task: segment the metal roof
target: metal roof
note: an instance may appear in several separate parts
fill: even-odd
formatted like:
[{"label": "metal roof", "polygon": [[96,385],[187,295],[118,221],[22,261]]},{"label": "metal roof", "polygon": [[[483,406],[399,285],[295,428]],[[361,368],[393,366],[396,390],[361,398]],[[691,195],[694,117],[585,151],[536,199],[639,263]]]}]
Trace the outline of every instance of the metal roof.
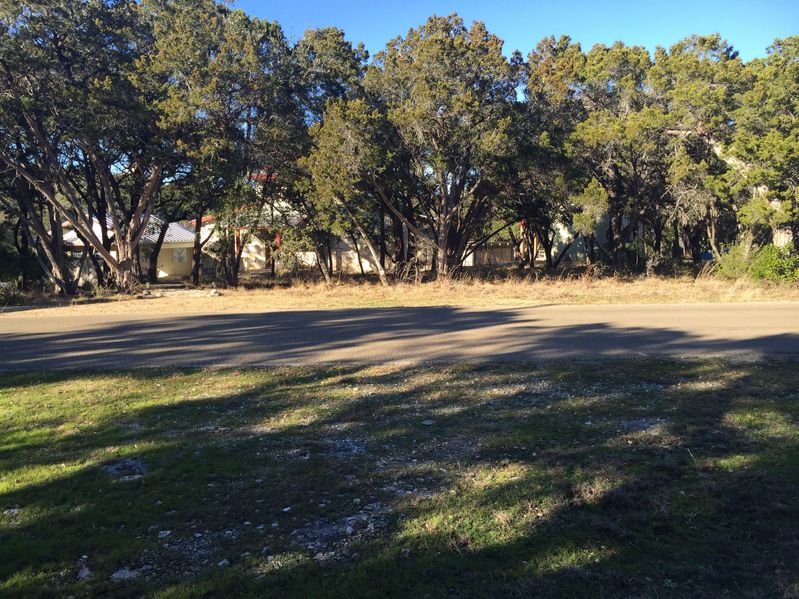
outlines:
[{"label": "metal roof", "polygon": [[[164,243],[194,243],[194,232],[185,227],[177,222],[169,223],[166,235],[164,239]],[[159,231],[164,221],[153,214],[148,223],[142,236],[142,242],[154,244],[157,240]]]},{"label": "metal roof", "polygon": [[[194,243],[194,232],[179,223],[170,223],[164,240],[164,244],[176,243]],[[164,221],[155,215],[151,215],[141,239],[141,243],[146,244],[155,244],[157,240],[160,229]],[[64,223],[65,228],[64,235],[64,239],[65,245],[73,247],[82,247],[84,243],[68,223]],[[95,218],[93,221],[93,231],[99,237],[101,234],[99,223]],[[111,217],[107,216],[107,228],[110,235],[113,235],[112,222]]]}]

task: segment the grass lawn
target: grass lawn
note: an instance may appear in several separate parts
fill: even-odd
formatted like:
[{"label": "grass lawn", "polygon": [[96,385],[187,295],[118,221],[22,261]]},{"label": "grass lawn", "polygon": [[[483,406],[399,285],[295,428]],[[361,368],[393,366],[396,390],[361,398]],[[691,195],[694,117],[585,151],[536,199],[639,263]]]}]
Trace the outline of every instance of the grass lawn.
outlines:
[{"label": "grass lawn", "polygon": [[732,365],[715,362],[638,361],[537,368],[525,365],[394,367],[305,367],[246,371],[162,370],[86,373],[5,373],[0,381],[0,595],[125,595],[382,596],[797,596],[799,592],[799,364],[790,361]]}]

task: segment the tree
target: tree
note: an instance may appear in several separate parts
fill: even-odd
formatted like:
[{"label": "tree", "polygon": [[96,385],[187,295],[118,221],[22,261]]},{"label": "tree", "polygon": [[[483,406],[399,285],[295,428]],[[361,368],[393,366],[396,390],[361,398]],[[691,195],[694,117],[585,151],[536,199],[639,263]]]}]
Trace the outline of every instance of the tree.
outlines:
[{"label": "tree", "polygon": [[[7,167],[0,172],[0,206],[5,214],[15,221],[15,232],[14,237],[16,248],[21,260],[28,256],[33,257],[46,277],[60,294],[71,295],[76,291],[76,282],[69,267],[63,237],[63,230],[58,214],[52,205],[44,201],[35,188],[26,180],[18,176],[14,169]],[[34,165],[29,165],[29,172],[36,172]],[[18,160],[28,161],[25,157],[17,156]],[[27,274],[27,269],[21,268],[21,274]]]},{"label": "tree", "polygon": [[665,113],[654,101],[647,84],[647,74],[650,67],[649,53],[643,47],[628,47],[617,41],[613,46],[596,45],[588,54],[580,77],[579,98],[588,112],[586,119],[578,124],[570,138],[570,149],[574,157],[590,175],[590,179],[599,182],[608,195],[608,227],[605,242],[615,267],[626,268],[639,265],[641,244],[636,242],[646,225],[651,226],[653,209],[663,195],[665,166],[664,157],[666,144]]},{"label": "tree", "polygon": [[147,66],[156,76],[176,72],[181,75],[171,86],[161,108],[170,125],[188,131],[182,146],[189,167],[183,177],[174,183],[191,189],[194,199],[195,239],[192,276],[194,284],[199,283],[199,267],[203,247],[208,240],[201,237],[202,218],[210,211],[215,219],[216,248],[226,283],[237,286],[243,249],[256,228],[265,200],[263,192],[268,186],[257,181],[271,182],[271,174],[284,170],[286,154],[281,147],[291,129],[290,119],[298,119],[296,72],[290,47],[279,24],[255,18],[211,0],[199,0],[191,3],[153,2],[151,6],[158,16],[157,50]]},{"label": "tree", "polygon": [[[28,184],[51,207],[58,220],[68,222],[82,238],[104,260],[120,290],[130,290],[136,283],[136,251],[148,220],[153,200],[157,197],[170,155],[172,132],[161,129],[154,101],[161,89],[135,82],[136,63],[152,44],[151,29],[138,8],[118,0],[49,0],[28,2],[22,5],[4,3],[0,12],[0,70],[0,161]],[[101,198],[112,234],[115,253],[95,233],[88,207],[95,198]]]},{"label": "tree", "polygon": [[735,233],[733,194],[728,183],[730,167],[725,159],[724,148],[732,136],[737,97],[746,83],[743,73],[743,66],[732,46],[716,34],[708,36],[691,36],[673,45],[668,51],[658,48],[654,64],[649,73],[649,82],[666,116],[665,126],[669,141],[666,159],[668,164],[667,189],[661,208],[653,217],[673,225],[673,256],[681,255],[683,240],[694,241],[693,253],[696,257],[709,246],[716,258],[720,255],[720,243]]},{"label": "tree", "polygon": [[799,117],[799,35],[777,40],[769,47],[767,58],[753,60],[748,66],[749,73],[753,80],[751,88],[743,91],[740,97],[741,107],[735,114],[736,131],[731,151],[746,163],[744,183],[753,188],[764,186],[772,197],[782,203],[781,209],[785,215],[784,222],[792,231],[795,251],[799,252]]},{"label": "tree", "polygon": [[388,150],[376,135],[383,125],[381,116],[376,110],[370,110],[364,100],[330,102],[325,110],[323,122],[312,127],[313,150],[304,162],[309,170],[314,188],[314,196],[317,212],[329,214],[329,219],[334,225],[334,232],[342,236],[354,228],[367,247],[382,284],[387,286],[388,280],[374,239],[373,222],[381,201],[377,188],[386,175],[384,165],[389,163]]},{"label": "tree", "polygon": [[160,195],[153,208],[153,213],[158,215],[160,222],[156,227],[151,219],[150,230],[156,230],[156,239],[149,251],[149,262],[146,277],[149,283],[154,284],[158,282],[158,271],[157,262],[170,225],[175,222],[189,218],[192,213],[192,203],[189,191],[185,185],[167,184],[162,187]]},{"label": "tree", "polygon": [[345,38],[344,32],[334,27],[306,31],[303,37],[292,50],[294,70],[291,79],[296,83],[293,88],[299,112],[289,115],[280,131],[284,140],[273,147],[282,149],[277,159],[281,165],[277,174],[279,201],[272,203],[283,223],[290,223],[294,228],[293,237],[295,244],[312,248],[316,256],[317,266],[328,284],[332,282],[332,247],[336,240],[334,215],[320,208],[305,158],[313,151],[311,127],[322,123],[328,102],[357,98],[363,95],[362,81],[365,62],[368,56],[362,45],[354,46]]},{"label": "tree", "polygon": [[435,273],[444,277],[461,264],[471,248],[470,243],[483,232],[491,220],[497,163],[511,152],[509,105],[515,97],[516,71],[502,53],[502,41],[488,32],[482,23],[476,22],[468,30],[457,15],[431,18],[425,24],[390,42],[369,67],[365,81],[365,87],[397,133],[401,147],[395,150],[409,153],[414,182],[412,186],[419,220],[418,226],[406,223],[421,238],[427,237],[434,250],[432,266]]},{"label": "tree", "polygon": [[577,95],[579,75],[585,59],[580,47],[565,36],[556,40],[552,37],[542,39],[528,57],[524,70],[525,101],[514,104],[512,135],[514,151],[502,164],[501,189],[498,197],[503,218],[508,222],[519,222],[521,239],[516,244],[524,249],[522,263],[534,266],[533,248],[537,247],[537,239],[543,245],[547,268],[554,268],[553,247],[557,224],[570,222],[574,208],[570,199],[572,189],[582,176],[567,151],[566,144],[577,123],[584,118],[584,112]]}]

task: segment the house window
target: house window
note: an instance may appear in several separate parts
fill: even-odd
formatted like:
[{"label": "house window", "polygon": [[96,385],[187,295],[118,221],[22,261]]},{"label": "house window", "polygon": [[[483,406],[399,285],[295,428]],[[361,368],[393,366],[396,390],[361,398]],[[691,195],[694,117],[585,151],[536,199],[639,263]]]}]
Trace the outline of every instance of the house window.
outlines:
[{"label": "house window", "polygon": [[173,248],[172,251],[172,263],[184,263],[188,261],[188,252],[187,248]]}]

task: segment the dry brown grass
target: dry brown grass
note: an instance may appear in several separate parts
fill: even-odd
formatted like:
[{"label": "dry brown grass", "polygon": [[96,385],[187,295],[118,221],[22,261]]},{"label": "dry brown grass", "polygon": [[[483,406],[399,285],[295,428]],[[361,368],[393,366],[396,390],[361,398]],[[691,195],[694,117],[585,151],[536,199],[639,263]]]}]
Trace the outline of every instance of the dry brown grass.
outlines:
[{"label": "dry brown grass", "polygon": [[[298,282],[286,288],[239,290],[223,290],[219,296],[210,296],[207,290],[163,291],[160,296],[143,299],[116,295],[42,307],[51,315],[74,314],[262,312],[289,310],[318,310],[352,308],[446,306],[471,307],[503,306],[508,307],[549,304],[606,304],[717,303],[772,301],[799,301],[799,286],[781,286],[742,281],[732,282],[708,278],[617,278],[609,277],[530,281],[518,280],[494,281],[449,281],[418,284],[402,283],[385,288],[373,283],[345,283],[329,286],[319,283]],[[15,314],[31,314],[28,309]],[[7,312],[4,317],[14,316]]]}]

